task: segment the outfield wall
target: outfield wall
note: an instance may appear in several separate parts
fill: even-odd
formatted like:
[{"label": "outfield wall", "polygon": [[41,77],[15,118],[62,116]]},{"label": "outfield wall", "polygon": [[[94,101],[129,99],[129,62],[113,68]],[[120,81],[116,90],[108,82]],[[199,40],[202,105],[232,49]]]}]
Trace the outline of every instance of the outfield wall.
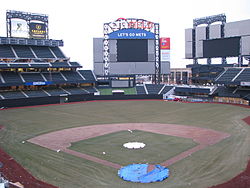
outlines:
[{"label": "outfield wall", "polygon": [[20,107],[27,106],[45,105],[52,104],[60,104],[72,102],[90,101],[97,100],[123,100],[144,99],[163,99],[163,95],[154,94],[146,95],[148,94],[142,95],[104,95],[85,94],[81,95],[76,95],[56,96],[44,97],[28,98],[12,99],[8,99],[0,100],[0,108]]}]

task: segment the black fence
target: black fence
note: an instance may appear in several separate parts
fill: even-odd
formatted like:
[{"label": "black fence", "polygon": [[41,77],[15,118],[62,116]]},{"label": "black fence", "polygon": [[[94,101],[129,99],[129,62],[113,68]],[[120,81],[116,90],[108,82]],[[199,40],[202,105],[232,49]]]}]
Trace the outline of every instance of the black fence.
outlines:
[{"label": "black fence", "polygon": [[58,96],[40,97],[26,98],[12,99],[8,99],[0,100],[0,108],[20,107],[27,106],[45,105],[52,104],[68,103],[73,102],[87,101],[102,100],[131,100],[152,99],[163,99],[163,97],[164,96],[155,94],[149,95],[102,95],[86,94],[83,94],[79,95],[70,95]]}]

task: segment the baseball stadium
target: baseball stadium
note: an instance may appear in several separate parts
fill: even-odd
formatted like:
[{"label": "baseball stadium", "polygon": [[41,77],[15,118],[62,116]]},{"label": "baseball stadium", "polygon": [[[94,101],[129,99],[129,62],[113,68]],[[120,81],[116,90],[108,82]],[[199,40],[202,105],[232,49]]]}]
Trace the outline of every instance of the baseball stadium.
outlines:
[{"label": "baseball stadium", "polygon": [[[79,62],[71,62],[62,49],[64,45],[63,40],[50,39],[48,32],[48,15],[18,11],[8,10],[6,14],[7,37],[0,37],[0,188],[93,188],[97,187],[132,188],[148,187],[161,188],[244,188],[250,187],[250,49],[250,20],[243,20],[235,22],[227,22],[225,14],[216,15],[193,19],[193,27],[185,29],[185,58],[194,62],[186,67],[192,71],[190,79],[185,72],[173,73],[171,69],[170,52],[170,37],[160,37],[160,24],[143,19],[133,18],[119,18],[99,26],[103,29],[103,36],[93,39],[93,70],[84,70]],[[211,64],[213,58],[221,58],[221,64]],[[237,62],[230,64],[226,58],[236,58]],[[207,64],[199,64],[199,59],[207,59]]]}]

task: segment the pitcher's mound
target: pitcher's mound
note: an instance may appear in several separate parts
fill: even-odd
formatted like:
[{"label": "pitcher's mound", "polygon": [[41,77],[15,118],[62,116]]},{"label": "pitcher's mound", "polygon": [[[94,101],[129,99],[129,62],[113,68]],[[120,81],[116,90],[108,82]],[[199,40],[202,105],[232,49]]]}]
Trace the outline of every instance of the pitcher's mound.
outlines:
[{"label": "pitcher's mound", "polygon": [[146,147],[145,146],[145,144],[141,142],[129,142],[122,145],[125,146],[123,147],[130,149],[138,149]]}]

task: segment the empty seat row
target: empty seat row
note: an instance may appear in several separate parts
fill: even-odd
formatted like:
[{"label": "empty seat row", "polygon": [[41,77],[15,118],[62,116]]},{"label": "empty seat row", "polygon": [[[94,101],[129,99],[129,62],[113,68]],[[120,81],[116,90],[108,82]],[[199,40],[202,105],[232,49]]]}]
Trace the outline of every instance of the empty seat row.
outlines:
[{"label": "empty seat row", "polygon": [[151,84],[146,84],[146,88],[148,92],[148,94],[159,94],[159,93],[162,89],[164,85],[165,84],[157,84],[159,85]]},{"label": "empty seat row", "polygon": [[20,98],[39,97],[43,97],[54,96],[67,95],[86,94],[97,92],[97,89],[93,87],[88,87],[84,88],[78,87],[67,87],[63,88],[55,88],[57,89],[48,88],[37,90],[31,90],[7,91],[1,91],[0,94],[0,100],[3,99],[16,99]]},{"label": "empty seat row", "polygon": [[142,94],[146,94],[146,92],[144,86],[136,86],[136,90],[137,94],[140,94],[138,95]]},{"label": "empty seat row", "polygon": [[[51,72],[21,72],[7,71],[4,71],[0,72],[0,83],[5,83],[22,84],[26,82],[44,82],[49,81],[57,83],[70,82],[75,82],[79,81],[79,83],[83,83],[80,81],[84,81],[89,82],[95,81],[92,71],[81,72],[82,74],[76,71],[71,71]],[[88,80],[84,79],[88,77]]]},{"label": "empty seat row", "polygon": [[92,71],[90,70],[80,70],[78,71],[86,80],[95,81],[96,79]]},{"label": "empty seat row", "polygon": [[66,58],[65,56],[59,47],[55,47],[39,46],[32,46],[14,45],[0,45],[0,58],[27,58],[31,59],[36,58]]},{"label": "empty seat row", "polygon": [[163,89],[160,94],[165,94],[171,90],[174,86],[169,86],[165,85],[165,87]]},{"label": "empty seat row", "polygon": [[216,81],[221,82],[231,82],[235,77],[241,70],[240,68],[230,68],[226,70],[221,74],[223,75],[219,75],[219,76],[216,80]]},{"label": "empty seat row", "polygon": [[240,81],[246,82],[250,82],[250,68],[245,68],[234,81],[237,81],[235,82],[239,81],[242,82]]}]

